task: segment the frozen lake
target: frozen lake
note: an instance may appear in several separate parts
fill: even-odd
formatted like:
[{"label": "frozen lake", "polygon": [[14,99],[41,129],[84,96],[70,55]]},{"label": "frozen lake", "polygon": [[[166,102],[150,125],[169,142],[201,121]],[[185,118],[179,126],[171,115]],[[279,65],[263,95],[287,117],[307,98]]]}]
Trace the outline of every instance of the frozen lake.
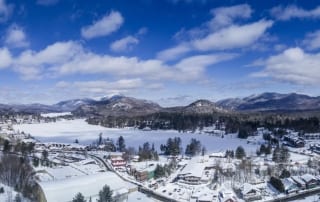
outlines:
[{"label": "frozen lake", "polygon": [[155,148],[159,150],[160,144],[165,144],[169,137],[180,137],[182,140],[182,145],[184,150],[185,145],[189,143],[191,138],[195,138],[201,141],[202,145],[204,145],[208,152],[215,152],[223,150],[231,149],[235,150],[240,145],[244,147],[248,154],[256,152],[257,145],[247,144],[246,140],[236,138],[236,134],[229,134],[224,136],[224,138],[219,137],[206,134],[180,133],[172,130],[168,131],[159,130],[157,131],[144,131],[136,129],[127,128],[123,129],[107,128],[101,126],[91,125],[87,124],[84,119],[79,119],[75,120],[66,120],[53,123],[28,124],[14,125],[14,129],[28,133],[40,140],[46,142],[53,142],[70,143],[77,139],[79,140],[80,144],[89,144],[98,138],[99,133],[102,133],[104,138],[110,138],[115,141],[119,136],[123,135],[127,147],[132,146],[136,148],[140,145],[147,141],[155,144]]}]

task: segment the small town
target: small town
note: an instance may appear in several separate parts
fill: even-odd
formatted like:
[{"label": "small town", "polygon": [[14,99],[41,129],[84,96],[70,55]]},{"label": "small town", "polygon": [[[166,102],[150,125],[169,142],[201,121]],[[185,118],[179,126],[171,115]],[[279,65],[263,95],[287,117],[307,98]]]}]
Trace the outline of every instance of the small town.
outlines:
[{"label": "small town", "polygon": [[267,0],[28,0],[0,0],[0,202],[320,202],[320,0]]},{"label": "small town", "polygon": [[[48,120],[44,117],[39,120],[35,120],[31,117],[25,117],[25,123],[15,118],[2,121],[0,125],[0,135],[3,154],[2,161],[6,161],[5,156],[24,156],[30,160],[31,168],[34,172],[32,177],[37,186],[37,198],[41,201],[70,201],[78,193],[84,194],[86,200],[93,201],[98,197],[96,191],[106,185],[110,187],[114,201],[195,201],[221,201],[225,202],[248,201],[277,201],[294,199],[320,192],[320,176],[319,169],[320,163],[319,148],[318,144],[320,133],[307,133],[302,136],[293,130],[285,129],[277,129],[283,134],[281,138],[268,129],[261,127],[246,139],[247,144],[257,148],[255,153],[246,154],[246,148],[240,146],[231,151],[226,143],[225,150],[214,152],[207,152],[198,140],[192,138],[186,149],[182,151],[180,137],[169,138],[157,149],[152,143],[146,142],[138,148],[129,147],[122,136],[115,140],[104,137],[101,133],[97,135],[97,140],[89,145],[80,145],[77,139],[72,143],[44,142],[37,140],[29,134],[14,129],[15,124],[38,124],[64,120],[64,115],[54,119]],[[206,135],[219,137],[228,136],[219,122],[212,126],[203,128],[196,136]],[[13,199],[17,196],[22,197],[21,194],[4,186],[2,195],[10,195]],[[4,181],[7,173],[0,172]],[[2,170],[10,165],[2,165]]]}]

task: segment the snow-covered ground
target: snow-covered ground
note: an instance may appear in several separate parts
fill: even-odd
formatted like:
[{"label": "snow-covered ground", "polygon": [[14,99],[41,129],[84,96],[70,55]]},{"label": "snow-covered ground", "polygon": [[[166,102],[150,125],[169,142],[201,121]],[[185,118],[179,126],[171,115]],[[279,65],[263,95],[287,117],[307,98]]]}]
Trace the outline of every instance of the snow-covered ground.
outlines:
[{"label": "snow-covered ground", "polygon": [[162,130],[154,131],[145,131],[129,128],[120,129],[114,128],[106,128],[101,126],[91,125],[87,124],[84,119],[78,119],[76,120],[64,120],[50,123],[28,124],[14,125],[14,129],[17,131],[28,133],[40,140],[46,142],[51,142],[70,143],[77,139],[79,140],[80,144],[89,144],[98,138],[99,133],[102,133],[104,138],[110,138],[116,140],[121,134],[125,139],[126,145],[129,146],[137,147],[147,141],[155,144],[155,148],[159,149],[160,144],[166,143],[167,139],[171,137],[180,137],[182,140],[182,146],[185,147],[190,142],[191,138],[195,138],[201,141],[201,142],[206,148],[208,152],[215,152],[228,149],[235,149],[240,145],[244,147],[248,154],[254,154],[258,145],[248,144],[246,140],[238,139],[235,134],[229,134],[224,136],[224,138],[217,136],[205,134],[191,133],[179,133],[178,131],[170,130],[166,131]]},{"label": "snow-covered ground", "polygon": [[[9,187],[1,183],[0,184],[0,188],[3,188],[4,192],[5,193],[0,193],[0,201],[2,202],[13,201],[18,193],[11,187]],[[22,201],[27,202],[29,202],[29,200],[25,198],[20,194]]]}]

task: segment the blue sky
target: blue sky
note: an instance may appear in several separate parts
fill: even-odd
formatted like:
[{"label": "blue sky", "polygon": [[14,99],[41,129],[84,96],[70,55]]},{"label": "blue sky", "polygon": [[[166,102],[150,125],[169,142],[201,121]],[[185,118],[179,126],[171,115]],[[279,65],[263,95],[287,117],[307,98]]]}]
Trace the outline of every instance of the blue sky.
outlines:
[{"label": "blue sky", "polygon": [[62,100],[87,97],[96,98],[115,94],[119,94],[153,100],[165,106],[186,104],[199,98],[209,99],[214,101],[230,97],[241,97],[268,91],[284,93],[293,92],[302,93],[316,96],[320,95],[320,23],[320,6],[317,0],[299,1],[284,1],[272,0],[268,1],[208,0],[104,0],[34,0],[26,1],[0,0],[0,103],[54,103]]}]

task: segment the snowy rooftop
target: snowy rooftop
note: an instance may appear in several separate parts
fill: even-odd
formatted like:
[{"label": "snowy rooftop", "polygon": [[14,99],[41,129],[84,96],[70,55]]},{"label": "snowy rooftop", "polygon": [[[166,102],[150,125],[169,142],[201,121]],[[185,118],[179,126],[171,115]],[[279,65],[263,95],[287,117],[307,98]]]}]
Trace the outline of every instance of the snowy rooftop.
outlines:
[{"label": "snowy rooftop", "polygon": [[187,165],[180,173],[180,175],[188,175],[201,178],[204,170],[205,168],[208,164],[208,162],[203,160],[203,157],[195,157],[191,159]]},{"label": "snowy rooftop", "polygon": [[55,181],[47,182],[39,182],[46,196],[47,202],[57,202],[55,201],[63,202],[72,201],[73,197],[80,191],[85,197],[96,196],[104,185],[108,185],[113,190],[116,192],[119,191],[123,192],[124,189],[131,189],[135,187],[135,185],[126,182],[121,179],[115,174],[111,172],[106,172],[93,175],[88,175],[70,179],[59,180]]}]

